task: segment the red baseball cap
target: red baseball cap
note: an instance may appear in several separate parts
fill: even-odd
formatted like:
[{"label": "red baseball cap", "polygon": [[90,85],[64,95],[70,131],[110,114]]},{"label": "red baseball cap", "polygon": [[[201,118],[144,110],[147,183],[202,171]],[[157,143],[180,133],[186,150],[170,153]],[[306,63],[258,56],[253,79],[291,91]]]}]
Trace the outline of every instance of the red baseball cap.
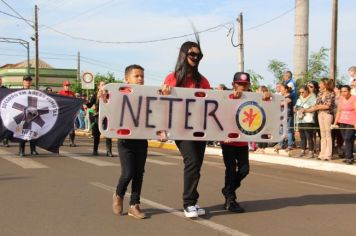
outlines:
[{"label": "red baseball cap", "polygon": [[250,83],[250,75],[248,73],[244,72],[239,72],[235,73],[233,80],[234,83]]},{"label": "red baseball cap", "polygon": [[70,86],[72,84],[68,81],[64,81],[63,84],[63,86]]}]

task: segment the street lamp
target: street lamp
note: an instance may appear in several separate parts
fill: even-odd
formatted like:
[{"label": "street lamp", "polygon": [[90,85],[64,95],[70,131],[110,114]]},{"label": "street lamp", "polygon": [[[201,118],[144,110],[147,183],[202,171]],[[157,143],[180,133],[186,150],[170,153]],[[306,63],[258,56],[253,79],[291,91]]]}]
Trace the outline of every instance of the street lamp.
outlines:
[{"label": "street lamp", "polygon": [[26,48],[27,50],[27,75],[30,75],[30,63],[29,54],[30,56],[29,49],[29,42],[21,39],[15,38],[4,38],[0,37],[0,42],[11,43],[16,43],[20,44]]}]

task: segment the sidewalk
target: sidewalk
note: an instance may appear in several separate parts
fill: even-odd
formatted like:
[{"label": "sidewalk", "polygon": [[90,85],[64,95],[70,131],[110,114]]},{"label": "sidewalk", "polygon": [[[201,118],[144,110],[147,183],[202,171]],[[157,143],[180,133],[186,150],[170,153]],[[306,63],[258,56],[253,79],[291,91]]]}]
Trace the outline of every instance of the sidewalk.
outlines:
[{"label": "sidewalk", "polygon": [[[343,163],[340,159],[329,161],[323,161],[314,159],[300,158],[295,157],[301,152],[297,149],[293,150],[289,153],[281,150],[278,154],[274,152],[273,148],[265,148],[265,154],[257,154],[250,151],[250,160],[255,161],[274,164],[284,165],[291,166],[299,168],[304,168],[323,171],[336,172],[348,174],[356,176],[356,164],[352,165],[347,165]],[[149,140],[149,147],[157,148],[161,148],[171,150],[177,150],[176,144],[168,142],[165,143],[157,141]],[[221,149],[214,147],[207,147],[204,154],[216,156],[218,158],[222,157]],[[76,131],[76,135],[89,137],[90,133],[82,131]]]}]

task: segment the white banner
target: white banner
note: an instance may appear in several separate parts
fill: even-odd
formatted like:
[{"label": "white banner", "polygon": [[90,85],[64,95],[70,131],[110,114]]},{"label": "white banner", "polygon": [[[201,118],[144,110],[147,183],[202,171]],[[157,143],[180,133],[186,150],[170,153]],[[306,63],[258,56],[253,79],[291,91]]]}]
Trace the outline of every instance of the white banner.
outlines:
[{"label": "white banner", "polygon": [[82,75],[81,83],[82,89],[93,89],[95,88],[94,79],[94,74],[90,72],[84,72]]},{"label": "white banner", "polygon": [[[105,88],[109,94],[107,102],[100,100],[99,129],[104,136],[111,138],[140,139],[159,139],[159,131],[166,131],[170,140],[201,140],[222,141],[228,138],[235,141],[279,142],[284,136],[287,126],[287,109],[281,109],[283,97],[279,95],[273,95],[272,101],[262,101],[262,95],[258,93],[244,92],[241,99],[234,99],[228,98],[232,91],[207,90],[201,89],[173,88],[170,96],[159,95],[158,91],[161,87],[120,84],[107,84]],[[282,127],[283,134],[279,134]]]}]

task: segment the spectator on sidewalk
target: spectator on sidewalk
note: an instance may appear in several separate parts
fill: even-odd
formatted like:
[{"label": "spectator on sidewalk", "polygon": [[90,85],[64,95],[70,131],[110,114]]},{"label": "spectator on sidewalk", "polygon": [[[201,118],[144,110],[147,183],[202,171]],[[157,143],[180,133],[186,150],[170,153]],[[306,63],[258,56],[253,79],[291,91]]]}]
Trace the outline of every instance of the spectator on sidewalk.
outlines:
[{"label": "spectator on sidewalk", "polygon": [[[339,156],[343,156],[343,140],[342,135],[340,129],[332,129],[332,148],[333,146],[332,153],[334,154],[338,154]],[[341,93],[340,91],[342,86],[340,85],[336,85],[334,89],[335,97],[335,107],[333,112],[334,118],[336,117],[338,106],[338,104]]]},{"label": "spectator on sidewalk", "polygon": [[284,106],[284,109],[287,109],[287,137],[284,138],[279,144],[275,146],[275,151],[278,153],[279,149],[283,149],[287,148],[287,152],[293,149],[294,143],[293,135],[294,131],[294,119],[293,104],[290,92],[291,88],[285,84],[281,86],[281,95],[284,96],[284,102],[283,100],[281,106]]},{"label": "spectator on sidewalk", "polygon": [[[299,90],[300,97],[298,99],[294,108],[296,116],[296,121],[300,135],[301,140],[301,144],[300,144],[302,151],[299,157],[307,156],[309,158],[313,158],[314,156],[313,128],[315,124],[314,117],[314,113],[311,108],[316,104],[316,98],[314,94],[310,94],[308,87],[304,85]],[[307,153],[306,151],[308,146],[309,152]]]},{"label": "spectator on sidewalk", "polygon": [[294,106],[296,102],[297,98],[297,85],[294,79],[291,71],[285,71],[283,75],[284,83],[284,85],[286,85],[290,88],[289,93],[290,91],[290,96],[292,100],[292,105]]},{"label": "spectator on sidewalk", "polygon": [[351,95],[351,88],[347,85],[343,85],[341,88],[341,95],[339,99],[339,104],[338,109],[334,123],[334,125],[339,125],[344,140],[345,146],[345,164],[354,164],[353,151],[355,138],[356,120],[356,96]]},{"label": "spectator on sidewalk", "polygon": [[[314,154],[321,150],[320,149],[320,131],[318,117],[318,113],[316,112],[314,112],[314,116],[315,126],[313,130],[313,138],[315,150],[314,148]],[[309,92],[310,94],[314,94],[314,95],[316,98],[319,93],[319,85],[317,81],[316,81],[313,80],[308,82],[308,86]],[[319,138],[319,142],[317,146],[317,143],[317,135]]]},{"label": "spectator on sidewalk", "polygon": [[318,118],[320,129],[321,138],[320,143],[321,143],[320,152],[318,159],[327,161],[331,160],[332,156],[332,146],[331,129],[331,125],[333,121],[333,112],[335,104],[335,95],[333,89],[333,80],[326,78],[322,78],[319,82],[320,91],[318,95],[316,104],[313,108],[313,110],[318,112]]}]

